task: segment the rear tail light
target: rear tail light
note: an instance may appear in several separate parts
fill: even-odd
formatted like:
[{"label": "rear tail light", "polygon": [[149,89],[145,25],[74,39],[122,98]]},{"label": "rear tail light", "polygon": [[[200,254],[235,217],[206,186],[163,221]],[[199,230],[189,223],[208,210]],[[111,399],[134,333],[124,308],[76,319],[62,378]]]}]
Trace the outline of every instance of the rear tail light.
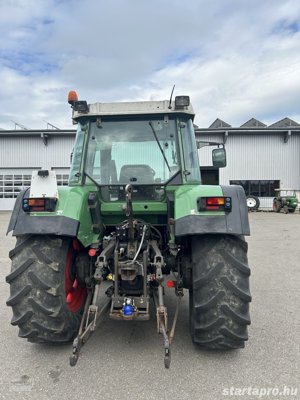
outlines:
[{"label": "rear tail light", "polygon": [[44,209],[45,205],[45,199],[29,199],[28,202],[29,206],[34,207],[43,207]]},{"label": "rear tail light", "polygon": [[24,198],[22,201],[22,207],[24,212],[37,212],[50,211],[50,212],[55,210],[56,204],[57,199],[51,198]]},{"label": "rear tail light", "polygon": [[214,211],[212,210],[219,211],[231,211],[232,207],[232,202],[231,197],[201,197],[197,199],[198,212],[199,211]]}]

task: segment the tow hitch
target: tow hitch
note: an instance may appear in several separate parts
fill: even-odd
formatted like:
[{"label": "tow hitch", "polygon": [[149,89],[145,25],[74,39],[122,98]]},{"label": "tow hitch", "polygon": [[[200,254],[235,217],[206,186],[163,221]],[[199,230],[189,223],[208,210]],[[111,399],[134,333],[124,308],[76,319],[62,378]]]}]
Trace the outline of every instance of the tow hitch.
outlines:
[{"label": "tow hitch", "polygon": [[[70,366],[75,366],[79,357],[81,349],[88,340],[92,332],[94,332],[101,322],[101,318],[111,306],[112,301],[110,299],[99,309],[97,305],[99,294],[100,282],[95,286],[94,295],[91,290],[89,292],[86,301],[84,310],[78,334],[74,340],[72,354],[70,357]],[[167,309],[164,305],[163,300],[163,286],[159,282],[159,286],[152,291],[153,299],[156,307],[157,325],[157,332],[163,335],[164,355],[164,367],[169,369],[171,361],[171,344],[175,335],[175,331],[181,300],[183,293],[182,289],[176,289],[177,301],[175,312],[173,319],[171,330],[168,332],[168,314]],[[126,298],[124,301],[123,308],[119,315],[123,315],[123,319],[125,320],[138,318],[138,312],[134,306],[134,302],[133,299]]]},{"label": "tow hitch", "polygon": [[[173,281],[177,298],[177,303],[170,333],[168,329],[168,311],[164,304],[163,269],[165,265],[164,259],[159,247],[159,243],[151,233],[151,226],[143,221],[133,219],[131,198],[132,192],[131,184],[125,187],[126,195],[126,205],[125,209],[127,220],[117,227],[116,234],[110,236],[95,263],[96,269],[91,281],[92,283],[88,288],[88,293],[78,334],[73,343],[73,350],[70,359],[70,366],[76,365],[82,347],[99,324],[104,313],[109,310],[109,317],[118,320],[146,320],[150,319],[149,308],[149,301],[152,296],[156,308],[157,332],[163,336],[164,350],[164,366],[169,369],[171,360],[171,352],[170,347],[175,333],[175,329],[179,311],[180,302],[183,295],[182,283],[178,275]],[[101,284],[104,277],[109,275],[114,284],[105,292],[109,297],[108,301],[99,309],[99,296]]]}]

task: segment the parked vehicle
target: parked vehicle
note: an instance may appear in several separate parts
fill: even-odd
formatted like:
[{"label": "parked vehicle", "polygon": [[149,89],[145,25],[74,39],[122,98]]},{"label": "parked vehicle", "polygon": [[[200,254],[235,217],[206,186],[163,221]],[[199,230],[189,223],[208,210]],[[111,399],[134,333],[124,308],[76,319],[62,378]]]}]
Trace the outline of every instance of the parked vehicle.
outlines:
[{"label": "parked vehicle", "polygon": [[285,214],[290,213],[294,213],[298,205],[298,200],[296,194],[296,190],[294,189],[274,189],[277,193],[273,200],[273,208],[274,212],[281,212],[281,208]]},{"label": "parked vehicle", "polygon": [[[78,125],[68,186],[57,188],[54,171],[42,170],[34,171],[31,187],[21,193],[17,200],[8,229],[17,238],[16,247],[9,252],[13,267],[6,279],[10,286],[10,296],[7,303],[13,310],[12,324],[19,326],[19,336],[34,342],[62,343],[74,339],[70,364],[75,366],[82,346],[100,321],[99,316],[109,309],[109,318],[129,321],[150,319],[149,301],[153,298],[156,308],[157,330],[163,337],[165,367],[170,366],[170,344],[173,339],[180,301],[185,289],[189,290],[190,331],[193,342],[209,349],[241,349],[248,338],[247,327],[250,323],[249,310],[250,295],[246,235],[250,235],[245,194],[241,186],[202,186],[193,123],[194,113],[188,96],[177,96],[174,101],[159,101],[124,103],[97,103],[88,105],[86,101],[79,101],[75,92],[69,92],[73,121]],[[165,290],[173,290],[178,302],[173,322],[168,330],[169,315],[164,300]],[[220,168],[226,165],[226,150],[222,147],[212,150],[213,166]],[[112,284],[102,292],[107,295],[107,304],[100,309],[98,301],[104,279]],[[171,278],[164,285],[165,277],[171,274]]]}]

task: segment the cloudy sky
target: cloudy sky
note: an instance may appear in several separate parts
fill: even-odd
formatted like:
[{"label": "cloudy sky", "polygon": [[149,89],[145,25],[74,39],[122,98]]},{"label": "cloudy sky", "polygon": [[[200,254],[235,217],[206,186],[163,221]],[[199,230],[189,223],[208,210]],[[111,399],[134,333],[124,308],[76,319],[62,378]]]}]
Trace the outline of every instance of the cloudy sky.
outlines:
[{"label": "cloudy sky", "polygon": [[61,128],[72,128],[69,107],[65,99],[69,90],[76,89],[80,98],[92,102],[163,99],[169,98],[172,86],[176,84],[175,95],[186,94],[190,96],[197,115],[195,122],[202,127],[207,127],[218,117],[237,127],[253,116],[268,124],[287,116],[300,122],[300,0],[110,0],[0,0],[0,129],[13,129],[15,121],[29,128],[46,128],[45,120]]}]

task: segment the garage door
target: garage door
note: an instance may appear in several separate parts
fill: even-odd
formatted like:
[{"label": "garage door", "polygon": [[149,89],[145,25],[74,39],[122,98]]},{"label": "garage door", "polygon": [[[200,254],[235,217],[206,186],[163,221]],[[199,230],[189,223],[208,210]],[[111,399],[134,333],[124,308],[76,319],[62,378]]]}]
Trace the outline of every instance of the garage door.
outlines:
[{"label": "garage door", "polygon": [[25,169],[19,170],[15,169],[7,170],[0,170],[0,210],[12,210],[15,202],[16,197],[18,196],[19,192],[30,185],[32,169]]}]

